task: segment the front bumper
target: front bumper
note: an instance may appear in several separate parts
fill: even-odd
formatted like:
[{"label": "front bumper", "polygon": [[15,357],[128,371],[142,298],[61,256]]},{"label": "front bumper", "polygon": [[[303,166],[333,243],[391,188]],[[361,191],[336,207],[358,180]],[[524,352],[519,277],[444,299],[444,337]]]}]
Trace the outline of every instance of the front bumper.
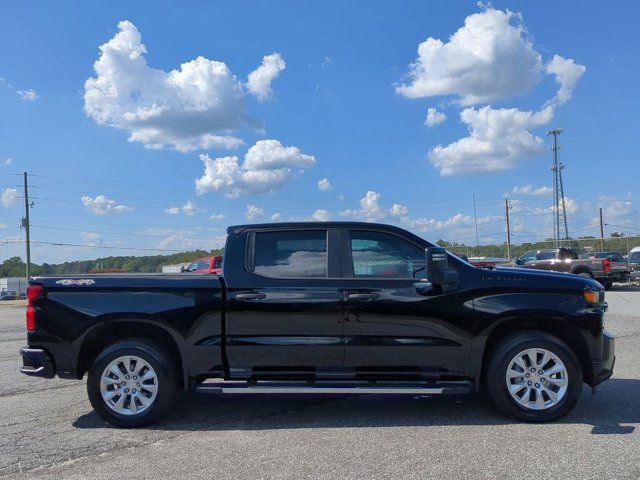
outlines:
[{"label": "front bumper", "polygon": [[593,373],[592,382],[590,382],[591,386],[594,387],[608,379],[612,376],[615,362],[615,340],[613,336],[604,330],[603,335],[603,344],[602,359],[598,361],[593,361]]},{"label": "front bumper", "polygon": [[26,375],[47,378],[53,378],[55,375],[55,366],[50,356],[44,349],[26,347],[19,349],[23,360],[23,365],[20,369],[20,372]]}]

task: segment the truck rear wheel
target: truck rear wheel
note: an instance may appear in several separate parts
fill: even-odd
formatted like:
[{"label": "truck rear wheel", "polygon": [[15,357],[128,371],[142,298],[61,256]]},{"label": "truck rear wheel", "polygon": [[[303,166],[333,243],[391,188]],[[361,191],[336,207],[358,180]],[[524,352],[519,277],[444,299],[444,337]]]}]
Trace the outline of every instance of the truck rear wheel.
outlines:
[{"label": "truck rear wheel", "polygon": [[581,393],[583,380],[580,364],[572,350],[558,338],[541,331],[529,331],[506,337],[493,352],[487,366],[486,379],[488,392],[495,404],[505,413],[517,419],[528,422],[547,422],[555,420],[567,414],[575,405]]},{"label": "truck rear wheel", "polygon": [[176,366],[171,357],[160,345],[144,340],[128,340],[113,344],[100,353],[89,370],[87,385],[89,399],[96,413],[107,422],[115,426],[128,428],[144,426],[156,421],[168,413],[173,402],[178,386],[178,378]]}]

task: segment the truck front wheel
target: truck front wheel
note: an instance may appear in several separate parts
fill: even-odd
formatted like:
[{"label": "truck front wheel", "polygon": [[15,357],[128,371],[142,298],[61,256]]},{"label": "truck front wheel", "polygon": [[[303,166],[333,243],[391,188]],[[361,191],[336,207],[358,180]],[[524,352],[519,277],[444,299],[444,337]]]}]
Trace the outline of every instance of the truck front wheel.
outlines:
[{"label": "truck front wheel", "polygon": [[583,380],[580,364],[572,350],[558,338],[541,331],[528,331],[506,337],[499,344],[490,357],[485,378],[489,394],[497,406],[505,413],[519,420],[530,422],[547,422],[555,420],[567,414],[575,405],[581,393]]},{"label": "truck front wheel", "polygon": [[95,412],[108,423],[118,427],[140,427],[154,422],[168,413],[174,400],[178,385],[177,369],[169,354],[158,344],[143,340],[128,340],[113,344],[100,353],[89,370],[87,385],[89,399]]}]

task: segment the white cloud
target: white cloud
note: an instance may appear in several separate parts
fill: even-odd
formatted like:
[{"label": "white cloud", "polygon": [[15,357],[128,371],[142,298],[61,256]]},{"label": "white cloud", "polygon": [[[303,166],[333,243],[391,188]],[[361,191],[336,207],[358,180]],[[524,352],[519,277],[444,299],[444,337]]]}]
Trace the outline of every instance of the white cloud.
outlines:
[{"label": "white cloud", "polygon": [[180,233],[175,233],[168,236],[157,243],[156,247],[162,249],[189,251],[200,249],[201,250],[209,250],[213,248],[220,248],[224,246],[226,238],[226,235],[215,236],[210,238],[192,238],[187,235]]},{"label": "white cloud", "polygon": [[418,58],[409,66],[408,83],[397,86],[396,92],[408,98],[421,98],[442,95],[456,95],[460,104],[470,105],[501,100],[525,94],[538,84],[542,76],[543,68],[541,57],[527,38],[525,27],[521,23],[520,16],[509,11],[503,11],[488,7],[481,12],[466,17],[463,27],[459,28],[446,43],[431,37],[418,45]]},{"label": "white cloud", "polygon": [[[412,219],[406,216],[401,218],[401,223],[406,227],[424,232],[430,231],[450,229],[456,227],[468,227],[475,226],[475,220],[473,216],[458,213],[444,220],[440,220],[428,217]],[[494,215],[487,215],[489,216],[478,217],[477,222],[479,226],[502,221],[503,217]]]},{"label": "white cloud", "polygon": [[[579,205],[577,201],[568,197],[564,196],[564,206],[567,214],[571,214],[576,212],[579,208]],[[556,211],[555,205],[553,205],[550,208],[551,213]]]},{"label": "white cloud", "polygon": [[374,222],[383,218],[385,215],[379,204],[380,194],[374,191],[368,191],[365,196],[360,201],[361,210],[356,210],[350,209],[342,211],[340,216],[361,218],[368,222]]},{"label": "white cloud", "polygon": [[553,194],[553,189],[551,187],[543,186],[536,188],[529,184],[526,185],[513,187],[511,194],[512,193],[518,195],[522,195],[545,196]]},{"label": "white cloud", "polygon": [[261,208],[255,205],[251,204],[247,204],[246,207],[247,210],[245,215],[248,220],[254,220],[264,218],[264,210]]},{"label": "white cloud", "polygon": [[10,207],[16,203],[18,198],[18,191],[14,188],[6,188],[3,192],[0,200],[4,207]]},{"label": "white cloud", "polygon": [[212,220],[222,220],[226,218],[227,217],[223,214],[212,214],[209,218]]},{"label": "white cloud", "polygon": [[94,199],[89,196],[82,196],[81,200],[84,206],[92,212],[99,215],[116,214],[131,211],[135,208],[119,204],[103,195],[97,195]]},{"label": "white cloud", "polygon": [[260,140],[247,151],[243,167],[249,170],[271,170],[286,167],[293,167],[302,169],[311,167],[315,165],[315,159],[312,155],[302,154],[298,148],[293,146],[285,147],[277,140]]},{"label": "white cloud", "polygon": [[318,190],[323,191],[327,191],[331,189],[331,185],[330,181],[326,178],[323,178],[317,182],[317,186]]},{"label": "white cloud", "polygon": [[203,211],[203,209],[199,208],[195,203],[191,201],[187,201],[181,208],[176,206],[164,209],[164,213],[171,215],[177,215],[181,212],[187,216],[194,216],[198,212]]},{"label": "white cloud", "polygon": [[317,221],[323,222],[330,221],[331,219],[331,215],[329,211],[325,209],[318,209],[311,216],[312,220]]},{"label": "white cloud", "polygon": [[85,243],[89,244],[90,245],[104,245],[104,240],[98,233],[94,232],[83,232],[82,231],[81,236]]},{"label": "white cloud", "polygon": [[210,60],[201,56],[182,64],[179,68],[167,72],[148,66],[145,55],[147,51],[141,40],[141,34],[130,21],[121,21],[115,36],[100,47],[100,55],[94,65],[95,77],[88,78],[85,83],[84,112],[97,123],[128,131],[130,142],[141,142],[146,148],[157,149],[169,147],[182,152],[200,149],[224,148],[233,150],[244,143],[230,134],[234,131],[255,124],[245,113],[243,85],[232,73],[224,62]]},{"label": "white cloud", "polygon": [[201,209],[195,205],[192,201],[187,201],[184,206],[183,204],[182,210],[185,215],[189,216],[193,216],[199,211],[201,211]]},{"label": "white cloud", "polygon": [[19,90],[16,92],[19,97],[24,101],[31,102],[36,101],[39,97],[39,96],[35,90],[31,89],[26,89],[28,90]]},{"label": "white cloud", "polygon": [[262,64],[248,75],[247,84],[248,91],[257,97],[258,101],[263,102],[272,96],[273,92],[271,87],[271,83],[285,68],[286,64],[280,53],[272,53],[274,54],[264,56],[262,60]]},{"label": "white cloud", "polygon": [[427,115],[424,123],[427,127],[431,128],[440,124],[446,120],[446,116],[443,112],[439,112],[436,108],[430,107],[427,111]]},{"label": "white cloud", "polygon": [[408,215],[409,209],[405,206],[400,204],[394,203],[390,209],[389,208],[389,213],[393,216],[399,217],[403,217]]},{"label": "white cloud", "polygon": [[440,172],[440,176],[448,176],[472,173],[481,173],[501,171],[513,168],[517,163],[544,152],[544,140],[532,134],[527,130],[547,123],[553,118],[554,110],[551,105],[537,112],[523,111],[513,108],[492,109],[489,105],[479,109],[467,108],[462,111],[460,117],[469,129],[469,136],[445,146],[438,145],[429,152],[429,160]]},{"label": "white cloud", "polygon": [[562,104],[569,100],[572,96],[573,90],[579,80],[586,71],[586,67],[575,63],[573,59],[566,59],[559,55],[554,55],[553,59],[545,66],[545,71],[549,74],[555,75],[556,81],[560,86],[556,96],[557,103]]},{"label": "white cloud", "polygon": [[271,221],[274,222],[280,222],[282,217],[280,213],[278,211],[271,216]]},{"label": "white cloud", "polygon": [[[629,225],[633,231],[640,223],[640,211],[633,206],[631,194],[629,193],[625,198],[619,198],[608,196],[598,196],[597,201],[597,206],[594,204],[592,209],[593,215],[593,224],[599,224],[599,215],[596,217],[598,207],[603,208],[603,218],[605,223],[613,223],[621,225]],[[620,227],[612,227],[622,230]],[[632,235],[638,235],[635,231]]]},{"label": "white cloud", "polygon": [[7,158],[3,163],[4,166],[10,166],[12,164],[12,160],[11,158]]},{"label": "white cloud", "polygon": [[237,197],[241,195],[253,195],[277,191],[294,178],[299,173],[315,164],[315,158],[311,155],[302,154],[297,147],[284,147],[278,140],[261,140],[249,149],[245,156],[243,164],[239,164],[237,156],[225,157],[212,159],[207,155],[199,155],[205,166],[204,175],[195,181],[197,194],[203,194],[209,192],[222,192],[231,197]]},{"label": "white cloud", "polygon": [[333,59],[329,56],[325,56],[321,63],[321,67],[333,66]]}]

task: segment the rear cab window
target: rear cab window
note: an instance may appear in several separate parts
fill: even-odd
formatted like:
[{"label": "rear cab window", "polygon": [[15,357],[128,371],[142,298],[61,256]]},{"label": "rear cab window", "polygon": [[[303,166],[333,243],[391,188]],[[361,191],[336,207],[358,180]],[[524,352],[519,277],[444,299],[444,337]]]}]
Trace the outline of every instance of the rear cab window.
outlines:
[{"label": "rear cab window", "polygon": [[315,279],[328,278],[328,241],[326,228],[316,230],[310,230],[258,232],[253,233],[253,257],[248,259],[247,269],[251,272],[262,276],[274,278],[308,278]]}]

